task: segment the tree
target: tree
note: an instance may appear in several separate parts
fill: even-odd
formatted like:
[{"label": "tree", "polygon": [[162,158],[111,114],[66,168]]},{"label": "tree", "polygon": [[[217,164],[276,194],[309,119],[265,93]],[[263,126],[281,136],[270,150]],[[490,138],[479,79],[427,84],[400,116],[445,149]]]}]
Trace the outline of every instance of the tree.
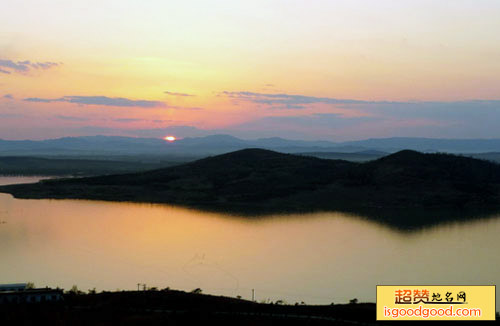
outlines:
[{"label": "tree", "polygon": [[196,288],[197,289],[193,289],[191,292],[191,293],[196,294],[200,294],[202,293],[202,289],[200,288]]},{"label": "tree", "polygon": [[68,291],[66,292],[69,294],[73,294],[77,295],[82,294],[84,293],[78,289],[77,285],[73,285],[71,289]]}]

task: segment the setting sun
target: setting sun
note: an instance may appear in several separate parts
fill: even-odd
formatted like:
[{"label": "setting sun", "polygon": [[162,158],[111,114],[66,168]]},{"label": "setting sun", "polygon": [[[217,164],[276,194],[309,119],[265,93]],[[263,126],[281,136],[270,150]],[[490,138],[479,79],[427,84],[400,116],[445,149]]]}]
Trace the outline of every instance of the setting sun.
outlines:
[{"label": "setting sun", "polygon": [[176,138],[175,136],[167,136],[163,138],[165,139],[164,140],[168,141],[169,142],[173,142],[177,139]]}]

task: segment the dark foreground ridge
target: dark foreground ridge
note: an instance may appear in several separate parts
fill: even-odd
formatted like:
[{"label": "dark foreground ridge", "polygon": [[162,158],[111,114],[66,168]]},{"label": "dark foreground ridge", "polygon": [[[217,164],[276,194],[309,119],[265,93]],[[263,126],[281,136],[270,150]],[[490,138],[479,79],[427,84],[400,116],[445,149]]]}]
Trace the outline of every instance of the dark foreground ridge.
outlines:
[{"label": "dark foreground ridge", "polygon": [[[262,326],[273,325],[391,325],[392,322],[376,322],[375,303],[355,303],[355,299],[349,304],[312,305],[300,304],[287,304],[281,301],[270,303],[259,303],[235,298],[202,294],[194,291],[190,293],[167,289],[161,290],[109,292],[93,293],[69,292],[64,295],[64,300],[57,302],[11,304],[0,305],[0,325],[59,325],[64,326],[103,325],[254,325]],[[451,325],[456,323],[443,321],[435,322],[425,320],[425,325]],[[414,325],[416,321],[404,322],[399,321],[397,325]],[[463,321],[459,324],[470,325],[474,322]]]},{"label": "dark foreground ridge", "polygon": [[10,193],[18,198],[33,198],[86,199],[159,203],[168,203],[253,216],[273,212],[307,212],[333,210],[356,213],[401,228],[420,227],[452,219],[463,219],[487,216],[500,208],[500,165],[486,161],[447,154],[427,154],[406,150],[367,163],[359,163],[285,154],[259,149],[246,149],[173,167],[138,173],[85,178],[48,180],[35,184],[1,186],[0,192]]}]

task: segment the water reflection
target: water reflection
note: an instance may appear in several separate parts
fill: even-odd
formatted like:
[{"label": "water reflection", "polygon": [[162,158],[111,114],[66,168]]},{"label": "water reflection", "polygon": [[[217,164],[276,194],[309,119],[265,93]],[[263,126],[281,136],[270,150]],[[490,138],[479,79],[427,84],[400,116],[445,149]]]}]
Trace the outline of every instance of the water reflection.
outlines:
[{"label": "water reflection", "polygon": [[497,239],[500,228],[500,218],[460,223],[451,223],[413,232],[401,232],[377,223],[341,213],[323,213],[276,215],[255,220],[164,205],[121,203],[69,200],[19,200],[5,194],[0,196],[0,229],[0,259],[2,266],[0,277],[2,283],[32,281],[37,284],[69,288],[75,283],[82,289],[135,289],[137,283],[190,290],[198,287],[209,293],[250,297],[252,288],[256,289],[257,299],[283,299],[289,302],[304,301],[310,303],[346,302],[355,297],[361,300],[375,301],[375,284],[496,284],[500,279],[500,266],[495,262],[500,244]]},{"label": "water reflection", "polygon": [[50,178],[52,177],[42,176],[22,176],[24,177],[16,176],[1,176],[0,174],[0,185],[20,184],[25,183],[35,183],[41,180]]}]

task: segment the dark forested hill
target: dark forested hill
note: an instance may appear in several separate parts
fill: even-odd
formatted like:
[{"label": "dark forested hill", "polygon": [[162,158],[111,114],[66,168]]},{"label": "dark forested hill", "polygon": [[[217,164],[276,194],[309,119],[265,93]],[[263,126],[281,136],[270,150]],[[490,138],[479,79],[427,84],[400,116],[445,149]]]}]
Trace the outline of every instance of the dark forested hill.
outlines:
[{"label": "dark forested hill", "polygon": [[44,158],[23,156],[19,157],[4,157],[0,156],[0,175],[45,175],[49,176],[64,175],[83,176],[127,173],[150,170],[174,165],[180,163],[166,160],[148,161],[145,159],[136,158],[127,160],[106,160],[67,158]]},{"label": "dark forested hill", "polygon": [[[356,212],[397,225],[415,226],[446,218],[430,213],[444,209],[451,209],[459,211],[494,209],[500,206],[500,165],[486,161],[446,154],[427,154],[406,150],[366,163],[356,163],[339,160],[327,160],[311,157],[283,154],[261,149],[246,149],[168,168],[139,173],[75,179],[47,180],[37,184],[4,186],[0,190],[21,198],[68,198],[167,203],[179,204],[211,209],[220,209],[238,213],[255,214],[270,212],[299,212],[325,210],[338,210]],[[424,212],[425,216],[414,217],[416,211]],[[389,210],[397,210],[399,215],[390,215]]]}]

